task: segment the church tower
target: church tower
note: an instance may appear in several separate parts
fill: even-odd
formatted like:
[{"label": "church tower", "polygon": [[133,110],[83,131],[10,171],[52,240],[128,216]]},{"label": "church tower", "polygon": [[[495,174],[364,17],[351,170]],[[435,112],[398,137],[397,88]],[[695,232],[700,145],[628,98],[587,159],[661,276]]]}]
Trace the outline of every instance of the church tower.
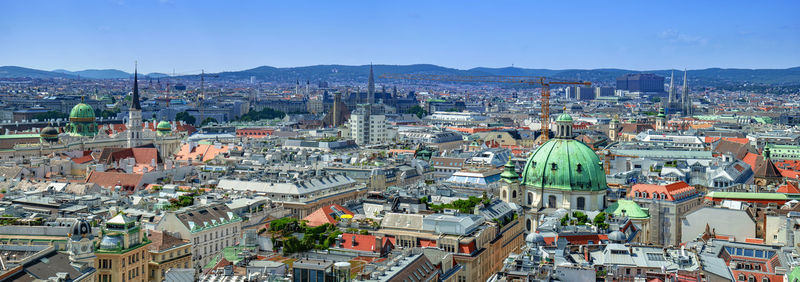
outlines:
[{"label": "church tower", "polygon": [[668,101],[666,107],[667,111],[671,113],[675,103],[675,99],[674,78],[674,71],[672,71],[671,76],[669,90],[668,97]]},{"label": "church tower", "polygon": [[90,266],[94,266],[95,253],[94,246],[94,235],[90,224],[86,221],[82,219],[76,219],[71,227],[71,231],[68,235],[67,246],[67,252],[69,255],[70,261],[88,264]]},{"label": "church tower", "polygon": [[129,110],[129,117],[127,127],[127,146],[131,148],[136,147],[141,145],[142,139],[142,115],[140,101],[140,97],[138,87],[138,67],[139,66],[135,67],[133,92],[131,104]]},{"label": "church tower", "polygon": [[608,136],[611,141],[616,141],[619,130],[620,123],[618,114],[617,116],[616,114],[609,123]]},{"label": "church tower", "polygon": [[661,108],[658,115],[657,115],[655,123],[656,123],[656,130],[660,131],[664,131],[668,128],[666,128],[666,123],[667,119],[666,117],[664,108]]},{"label": "church tower", "polygon": [[516,167],[515,166],[510,159],[504,166],[504,170],[501,174],[501,200],[510,203],[514,203],[518,205],[522,205],[522,200],[524,197],[523,192],[520,185],[519,176],[516,171]]},{"label": "church tower", "polygon": [[687,80],[687,72],[685,69],[684,72],[683,86],[682,97],[682,112],[684,116],[689,116],[693,115],[691,98],[689,96],[689,90]]}]

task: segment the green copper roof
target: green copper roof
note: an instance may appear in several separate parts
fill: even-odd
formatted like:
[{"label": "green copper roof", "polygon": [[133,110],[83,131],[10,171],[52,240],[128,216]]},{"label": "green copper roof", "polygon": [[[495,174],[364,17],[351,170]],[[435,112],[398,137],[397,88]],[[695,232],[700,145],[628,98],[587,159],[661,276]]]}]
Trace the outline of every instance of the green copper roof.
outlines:
[{"label": "green copper roof", "polygon": [[770,200],[788,200],[788,196],[786,194],[778,193],[761,193],[739,192],[722,192],[714,191],[707,194],[706,197],[711,198],[719,198],[742,199],[747,199]]},{"label": "green copper roof", "polygon": [[95,117],[95,113],[92,107],[84,103],[80,103],[75,106],[72,109],[69,116],[70,120],[79,119],[92,119],[90,120],[79,120],[82,121],[94,121]]},{"label": "green copper roof", "polygon": [[600,160],[591,148],[579,141],[571,139],[551,139],[536,150],[529,158],[524,168],[522,176],[522,184],[531,187],[570,190],[598,191],[607,189],[606,176]]},{"label": "green copper roof", "polygon": [[793,267],[788,275],[788,281],[792,282],[800,280],[800,267]]},{"label": "green copper roof", "polygon": [[621,199],[616,202],[610,205],[605,211],[607,213],[612,214],[616,216],[622,216],[624,209],[625,216],[634,219],[642,219],[650,217],[648,212],[641,208],[638,204],[633,201]]},{"label": "green copper roof", "polygon": [[156,130],[171,130],[171,124],[167,121],[162,121],[158,123],[156,128],[158,129]]},{"label": "green copper roof", "polygon": [[561,113],[563,114],[559,115],[556,121],[559,122],[559,121],[566,122],[571,122],[573,121],[572,117],[569,114],[565,113]]},{"label": "green copper roof", "polygon": [[516,170],[515,165],[511,162],[510,158],[509,160],[504,166],[504,170],[500,175],[502,180],[509,182],[511,182],[519,178],[519,176],[516,172]]}]

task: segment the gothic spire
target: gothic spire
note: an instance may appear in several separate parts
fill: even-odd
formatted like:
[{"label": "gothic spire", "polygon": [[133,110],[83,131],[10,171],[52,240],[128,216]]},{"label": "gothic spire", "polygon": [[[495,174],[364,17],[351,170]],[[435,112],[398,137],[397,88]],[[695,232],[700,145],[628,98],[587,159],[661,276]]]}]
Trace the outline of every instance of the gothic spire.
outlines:
[{"label": "gothic spire", "polygon": [[674,69],[671,74],[671,78],[670,83],[668,101],[667,108],[672,107],[670,106],[674,103],[675,99],[674,94],[675,96],[674,87]]},{"label": "gothic spire", "polygon": [[139,90],[138,89],[138,62],[135,66],[134,79],[133,93],[132,102],[130,108],[130,109],[141,110]]},{"label": "gothic spire", "polygon": [[691,111],[691,101],[690,101],[688,85],[687,80],[687,72],[685,69],[684,71],[683,87],[682,96],[682,100],[683,114],[687,116],[692,114]]}]

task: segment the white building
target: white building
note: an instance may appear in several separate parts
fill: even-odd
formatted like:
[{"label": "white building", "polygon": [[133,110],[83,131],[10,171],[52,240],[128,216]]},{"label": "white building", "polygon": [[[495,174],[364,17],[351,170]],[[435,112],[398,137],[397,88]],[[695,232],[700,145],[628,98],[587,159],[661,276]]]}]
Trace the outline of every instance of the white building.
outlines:
[{"label": "white building", "polygon": [[386,116],[382,114],[382,111],[377,111],[370,105],[359,105],[359,108],[351,114],[349,122],[350,130],[350,134],[357,144],[361,146],[375,144],[380,144],[388,142],[388,137]]}]

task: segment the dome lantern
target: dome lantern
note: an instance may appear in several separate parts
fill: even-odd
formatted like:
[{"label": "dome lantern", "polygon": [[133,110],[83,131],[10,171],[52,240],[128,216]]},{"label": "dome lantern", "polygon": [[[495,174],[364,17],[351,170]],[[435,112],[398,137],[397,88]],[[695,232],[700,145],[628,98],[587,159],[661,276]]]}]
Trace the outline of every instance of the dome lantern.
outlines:
[{"label": "dome lantern", "polygon": [[555,137],[561,139],[572,139],[572,134],[573,120],[571,116],[566,113],[562,113],[556,120],[557,128]]}]

